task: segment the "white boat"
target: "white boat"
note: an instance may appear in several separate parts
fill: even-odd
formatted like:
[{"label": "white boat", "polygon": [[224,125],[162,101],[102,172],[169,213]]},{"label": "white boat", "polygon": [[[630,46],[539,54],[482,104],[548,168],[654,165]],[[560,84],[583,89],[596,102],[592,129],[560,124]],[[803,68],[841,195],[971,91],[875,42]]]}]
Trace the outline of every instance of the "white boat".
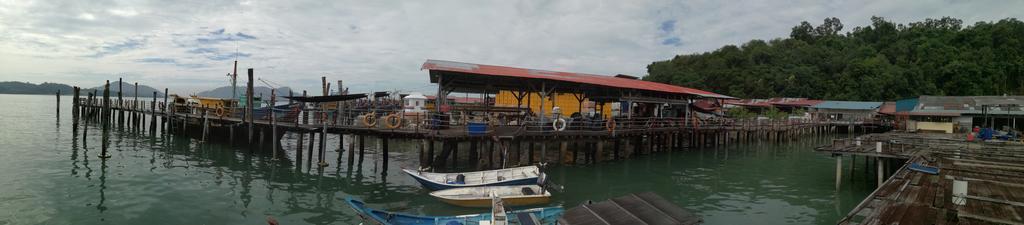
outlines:
[{"label": "white boat", "polygon": [[455,188],[431,192],[430,195],[446,203],[464,207],[491,207],[492,196],[500,197],[506,206],[522,206],[546,204],[550,202],[551,193],[538,185],[514,185],[512,186],[489,186],[473,187]]},{"label": "white boat", "polygon": [[402,170],[411,176],[428,189],[433,190],[440,190],[465,187],[490,186],[517,185],[537,184],[538,177],[542,174],[537,166],[525,166],[520,167],[492,170],[471,172],[455,173],[437,173],[427,172],[405,169]]}]

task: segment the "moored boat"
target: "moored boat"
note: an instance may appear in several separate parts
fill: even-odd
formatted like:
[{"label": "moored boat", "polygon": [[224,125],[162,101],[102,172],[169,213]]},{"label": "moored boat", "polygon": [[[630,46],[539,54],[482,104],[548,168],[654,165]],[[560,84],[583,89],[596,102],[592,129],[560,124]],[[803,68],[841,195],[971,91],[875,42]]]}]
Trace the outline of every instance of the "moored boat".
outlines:
[{"label": "moored boat", "polygon": [[512,186],[487,186],[473,187],[455,188],[431,192],[430,195],[446,203],[458,206],[467,207],[491,207],[492,201],[491,196],[495,196],[500,197],[503,201],[505,206],[521,206],[545,204],[550,202],[551,193],[544,190],[544,188],[538,185],[514,185]]},{"label": "moored boat", "polygon": [[[492,218],[492,213],[487,213],[451,216],[425,216],[404,214],[369,208],[363,202],[354,199],[350,197],[346,197],[346,202],[363,220],[382,225],[467,225],[486,224],[491,222]],[[561,207],[544,207],[506,212],[506,216],[507,224],[537,224],[530,220],[522,221],[518,218],[529,218],[537,220],[542,224],[554,225],[564,211]]]},{"label": "moored boat", "polygon": [[403,171],[413,177],[418,182],[426,188],[432,190],[440,190],[465,187],[491,186],[520,185],[536,184],[539,176],[542,174],[537,166],[520,167],[483,171],[456,173],[437,173],[427,172],[405,169]]}]

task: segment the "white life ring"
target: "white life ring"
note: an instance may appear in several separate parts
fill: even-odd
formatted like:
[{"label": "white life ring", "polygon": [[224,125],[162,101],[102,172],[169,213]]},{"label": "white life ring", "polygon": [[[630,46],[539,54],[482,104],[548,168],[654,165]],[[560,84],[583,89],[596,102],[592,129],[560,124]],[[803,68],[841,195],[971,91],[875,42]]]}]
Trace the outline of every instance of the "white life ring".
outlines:
[{"label": "white life ring", "polygon": [[558,131],[562,131],[566,129],[567,124],[564,118],[557,118],[552,122],[552,126],[554,130]]}]

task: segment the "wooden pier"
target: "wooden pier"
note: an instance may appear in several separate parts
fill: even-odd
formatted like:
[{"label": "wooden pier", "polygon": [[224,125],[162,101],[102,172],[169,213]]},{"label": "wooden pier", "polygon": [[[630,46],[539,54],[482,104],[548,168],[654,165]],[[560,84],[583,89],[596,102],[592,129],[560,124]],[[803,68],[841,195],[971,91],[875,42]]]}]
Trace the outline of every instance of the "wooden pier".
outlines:
[{"label": "wooden pier", "polygon": [[[73,102],[75,116],[120,130],[162,135],[173,134],[192,137],[202,141],[262,147],[276,151],[281,148],[280,138],[287,133],[296,133],[299,137],[295,144],[296,157],[316,157],[317,165],[328,166],[324,160],[325,136],[340,136],[338,152],[348,150],[348,162],[364,159],[365,149],[364,139],[368,136],[380,139],[385,168],[389,140],[419,140],[421,167],[447,171],[460,164],[479,169],[540,163],[571,164],[595,163],[666,151],[711,148],[741,143],[791,141],[803,136],[843,132],[856,125],[836,122],[791,120],[783,121],[738,121],[734,120],[657,117],[619,118],[612,122],[579,120],[570,122],[564,130],[552,129],[550,119],[540,123],[540,118],[509,118],[489,122],[484,134],[469,133],[467,122],[449,114],[442,118],[430,113],[412,116],[393,111],[352,108],[342,101],[333,108],[326,108],[320,104],[302,104],[296,109],[274,110],[270,114],[293,114],[282,118],[228,115],[210,107],[176,101],[165,94],[160,98],[153,96],[149,99],[136,97],[113,99],[108,96],[114,94],[108,89],[101,93],[89,93],[83,98],[77,90]],[[379,122],[368,126],[363,119],[371,115],[381,118],[394,115],[401,125],[395,126],[394,122]],[[469,149],[459,149],[460,143],[468,143]],[[250,107],[243,114],[252,115]],[[345,139],[349,140],[349,145],[344,145]]]},{"label": "wooden pier", "polygon": [[[872,161],[877,165],[878,188],[841,220],[838,224],[1024,224],[1024,152],[1024,144],[1017,142],[967,142],[965,134],[924,134],[891,132],[882,134],[871,134],[853,138],[835,140],[832,145],[819,147],[819,151],[829,152],[837,157],[837,188],[843,169],[839,156],[864,157],[866,164]],[[937,174],[926,173],[913,168],[938,168]]]}]

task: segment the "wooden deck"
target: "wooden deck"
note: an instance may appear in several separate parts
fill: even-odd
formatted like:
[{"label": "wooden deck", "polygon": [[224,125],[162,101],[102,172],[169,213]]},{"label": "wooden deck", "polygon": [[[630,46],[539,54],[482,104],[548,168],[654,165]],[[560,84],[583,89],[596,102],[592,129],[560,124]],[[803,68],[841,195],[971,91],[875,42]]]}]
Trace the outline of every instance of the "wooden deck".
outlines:
[{"label": "wooden deck", "polygon": [[[930,134],[887,133],[861,136],[861,145],[850,144],[851,140],[843,140],[818,149],[836,154],[904,158],[909,159],[899,169],[844,218],[838,224],[1024,224],[1024,144],[1008,142],[967,142],[962,134]],[[953,204],[953,181],[967,181],[966,203],[962,205]],[[939,168],[938,174],[929,174],[908,169],[911,163]],[[884,142],[882,152],[876,152],[876,142]]]}]

